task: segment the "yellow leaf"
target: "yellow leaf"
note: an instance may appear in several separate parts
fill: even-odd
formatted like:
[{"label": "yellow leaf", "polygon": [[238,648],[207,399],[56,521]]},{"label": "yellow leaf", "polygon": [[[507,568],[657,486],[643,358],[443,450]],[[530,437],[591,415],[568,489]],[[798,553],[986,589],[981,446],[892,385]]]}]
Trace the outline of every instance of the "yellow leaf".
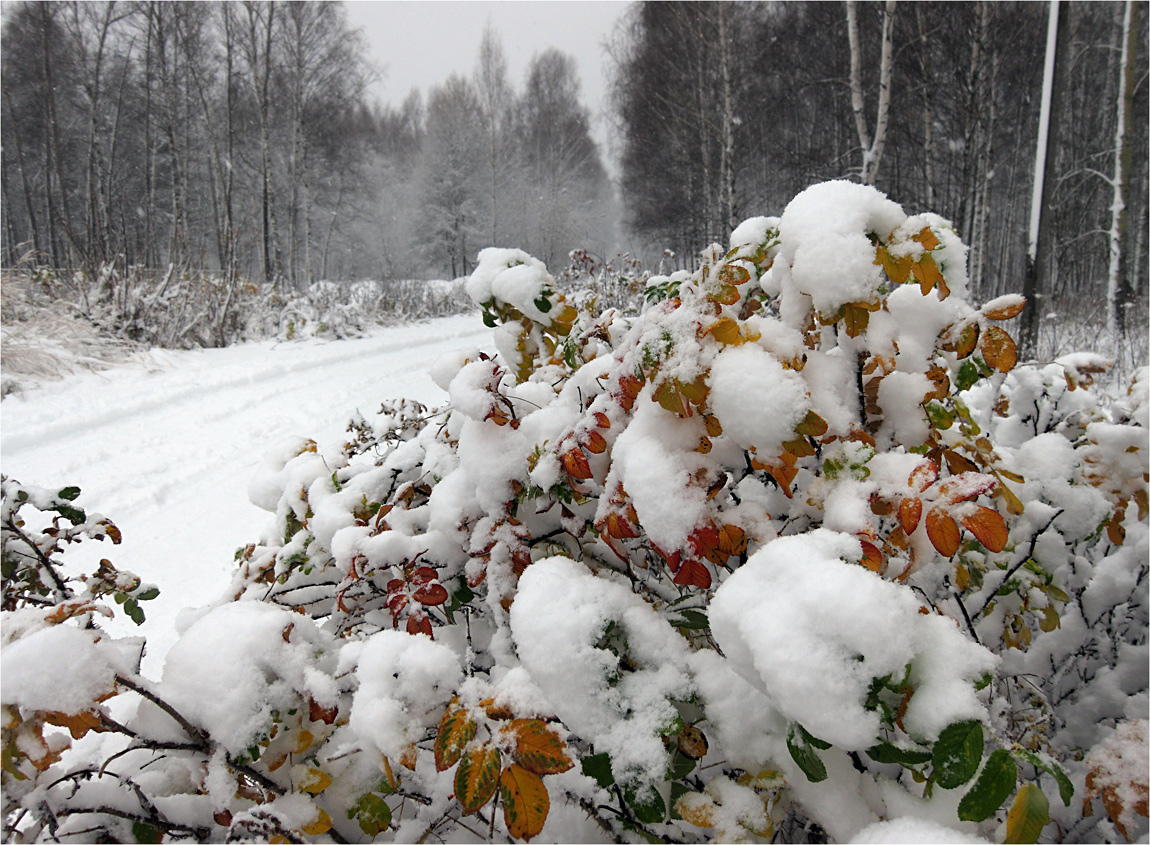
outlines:
[{"label": "yellow leaf", "polygon": [[452,698],[440,721],[434,747],[434,754],[437,771],[445,771],[458,761],[467,745],[476,734],[478,727],[466,709],[460,705],[458,698]]},{"label": "yellow leaf", "polygon": [[884,245],[877,248],[877,263],[881,263],[884,271],[890,280],[897,284],[903,284],[907,282],[911,275],[912,258],[908,255],[896,258],[891,255]]},{"label": "yellow leaf", "polygon": [[322,809],[317,809],[317,814],[313,820],[301,828],[302,832],[308,835],[315,836],[322,835],[332,828],[332,820],[328,813]]},{"label": "yellow leaf", "polygon": [[292,779],[295,787],[314,796],[320,794],[332,784],[332,778],[328,774],[314,767],[297,766],[292,769]]},{"label": "yellow leaf", "polygon": [[688,724],[680,733],[677,738],[677,747],[686,757],[697,760],[705,756],[708,750],[708,742],[704,734],[698,728]]},{"label": "yellow leaf", "polygon": [[677,814],[690,824],[703,828],[715,828],[717,807],[710,795],[703,793],[696,793],[690,792],[683,795],[676,801],[675,810]]},{"label": "yellow leaf", "polygon": [[1033,783],[1027,783],[1020,788],[1008,814],[1006,826],[1006,843],[1036,843],[1041,832],[1049,820],[1049,803],[1041,789]]},{"label": "yellow leaf", "polygon": [[503,805],[505,822],[509,833],[513,837],[528,840],[542,832],[549,810],[549,797],[547,789],[539,775],[516,763],[512,764],[503,770],[499,780],[500,795]]},{"label": "yellow leaf", "polygon": [[738,323],[732,319],[724,317],[710,327],[708,333],[718,341],[723,344],[730,345],[738,345],[746,341],[741,335]]},{"label": "yellow leaf", "polygon": [[292,753],[301,754],[305,752],[314,742],[314,736],[308,729],[302,728],[294,735],[291,747]]},{"label": "yellow leaf", "polygon": [[513,755],[520,764],[538,775],[556,774],[572,768],[573,763],[568,754],[566,744],[562,738],[541,719],[514,719],[502,730],[514,738]]},{"label": "yellow leaf", "polygon": [[483,744],[467,752],[461,757],[455,776],[455,795],[466,814],[478,811],[493,795],[499,778],[501,760],[499,751],[490,741]]}]

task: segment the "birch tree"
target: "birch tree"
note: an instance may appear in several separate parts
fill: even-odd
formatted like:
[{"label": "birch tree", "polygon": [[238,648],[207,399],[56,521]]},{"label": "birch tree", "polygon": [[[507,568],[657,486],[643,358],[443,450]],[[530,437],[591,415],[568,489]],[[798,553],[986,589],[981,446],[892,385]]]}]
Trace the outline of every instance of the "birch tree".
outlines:
[{"label": "birch tree", "polygon": [[859,145],[862,151],[860,179],[863,184],[874,186],[886,143],[890,104],[893,63],[893,30],[896,0],[887,0],[883,12],[879,74],[879,87],[876,116],[873,137],[869,131],[865,110],[862,74],[862,51],[859,34],[857,4],[856,0],[847,0],[846,7],[850,53],[850,77],[851,103]]},{"label": "birch tree", "polygon": [[1138,43],[1141,6],[1133,0],[1126,0],[1123,19],[1119,85],[1114,151],[1114,161],[1112,219],[1110,234],[1110,260],[1107,287],[1106,325],[1109,331],[1126,334],[1125,306],[1132,296],[1127,266],[1128,258],[1125,246],[1128,227],[1127,194],[1131,164],[1130,125],[1133,115],[1133,96],[1135,80],[1135,59]]}]

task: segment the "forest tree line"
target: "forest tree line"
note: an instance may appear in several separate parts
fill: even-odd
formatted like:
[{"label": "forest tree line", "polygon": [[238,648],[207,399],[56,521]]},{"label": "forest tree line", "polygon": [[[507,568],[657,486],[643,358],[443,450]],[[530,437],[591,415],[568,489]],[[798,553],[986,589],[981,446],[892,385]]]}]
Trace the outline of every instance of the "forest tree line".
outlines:
[{"label": "forest tree line", "polygon": [[415,89],[398,108],[381,107],[367,96],[373,72],[361,34],[350,29],[341,2],[25,2],[7,7],[3,27],[3,260],[8,267],[26,258],[57,268],[80,268],[95,276],[106,265],[203,269],[300,288],[317,279],[452,277],[469,272],[478,249],[492,243],[514,243],[561,264],[570,250],[612,236],[610,186],[589,130],[574,59],[553,49],[534,55],[521,92],[513,88],[497,33],[485,31],[473,75],[453,76],[425,96]]},{"label": "forest tree line", "polygon": [[[785,200],[815,181],[842,177],[873,184],[910,210],[932,210],[951,220],[970,249],[969,270],[974,294],[984,298],[1022,289],[1026,263],[1050,3],[980,3],[644,3],[633,6],[611,45],[616,67],[612,108],[617,121],[627,228],[637,238],[665,245],[689,262],[701,244],[724,240],[738,221],[752,214],[780,214]],[[1120,83],[1127,72],[1125,220],[1120,239],[1124,300],[1145,299],[1147,211],[1147,74],[1146,3],[1060,3],[1048,161],[1050,248],[1039,289],[1048,303],[1091,294],[1090,304],[1103,303],[1110,267]],[[1125,38],[1133,47],[1123,67]]]},{"label": "forest tree line", "polygon": [[[591,133],[574,59],[553,49],[535,55],[519,88],[511,82],[497,32],[483,32],[474,69],[390,108],[370,102],[366,47],[337,2],[123,2],[24,3],[6,8],[3,33],[3,260],[8,267],[30,254],[53,267],[188,266],[302,287],[314,279],[391,278],[465,274],[484,245],[520,246],[559,270],[575,246],[606,254],[621,245],[653,263],[667,249],[684,266],[746,216],[780,213],[787,199],[815,181],[842,177],[874,184],[909,209],[935,211],[952,220],[970,251],[971,287],[980,298],[1022,288],[1027,256],[1050,3],[634,3],[606,44],[612,84],[608,106],[620,178],[612,186]],[[1147,256],[1147,83],[1146,3],[1061,3],[1051,122],[1042,299],[1099,303],[1109,275],[1120,273],[1125,303],[1144,299]],[[1127,101],[1122,231],[1116,231],[1117,131]],[[1117,243],[1122,266],[1111,267]]]}]

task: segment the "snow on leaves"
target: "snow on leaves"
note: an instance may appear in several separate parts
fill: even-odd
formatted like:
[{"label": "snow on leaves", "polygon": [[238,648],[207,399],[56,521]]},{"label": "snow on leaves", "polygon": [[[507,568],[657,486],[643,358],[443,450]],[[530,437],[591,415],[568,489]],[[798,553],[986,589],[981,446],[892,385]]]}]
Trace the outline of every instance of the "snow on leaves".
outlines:
[{"label": "snow on leaves", "polygon": [[[342,836],[692,839],[702,827],[721,839],[782,838],[816,820],[833,840],[848,840],[873,818],[861,795],[882,793],[889,812],[914,804],[1022,842],[1082,823],[1069,806],[1075,781],[1101,801],[1117,830],[1140,836],[1146,787],[1097,746],[1139,688],[1130,655],[1144,654],[1145,601],[1138,574],[1148,526],[1145,402],[1109,414],[1088,388],[1101,363],[1074,356],[1046,370],[1020,364],[1004,322],[1026,305],[1013,294],[975,308],[966,301],[965,248],[947,222],[929,213],[912,217],[870,187],[833,182],[804,191],[780,217],[747,222],[728,250],[708,248],[697,271],[653,279],[639,315],[598,314],[521,250],[485,250],[468,285],[500,353],[463,352],[435,371],[451,402],[440,411],[388,401],[375,421],[357,417],[344,444],[292,441],[261,473],[252,494],[277,517],[272,531],[239,552],[231,600],[191,624],[156,687],[112,669],[92,676],[69,708],[36,698],[35,665],[11,688],[9,666],[47,630],[79,635],[70,648],[111,661],[111,644],[85,632],[109,594],[130,614],[153,588],[107,563],[78,590],[30,547],[15,555],[23,531],[51,563],[79,535],[120,539],[111,523],[79,509],[72,487],[47,493],[4,483],[4,603],[5,615],[4,788],[43,799],[22,822],[31,831],[48,810],[116,838],[130,818],[143,838],[252,838],[281,841]],[[204,775],[191,828],[146,807],[121,783],[123,819],[92,811],[86,782],[60,775],[62,738],[119,731],[130,745],[111,772],[137,765],[174,797],[186,783],[190,758]],[[112,721],[98,699],[136,689],[151,702],[138,725]],[[1085,763],[1059,757],[1061,725],[1091,754]],[[23,503],[48,513],[38,536],[13,515]],[[594,818],[585,831],[559,801]],[[193,673],[222,655],[231,655],[219,672]]]}]

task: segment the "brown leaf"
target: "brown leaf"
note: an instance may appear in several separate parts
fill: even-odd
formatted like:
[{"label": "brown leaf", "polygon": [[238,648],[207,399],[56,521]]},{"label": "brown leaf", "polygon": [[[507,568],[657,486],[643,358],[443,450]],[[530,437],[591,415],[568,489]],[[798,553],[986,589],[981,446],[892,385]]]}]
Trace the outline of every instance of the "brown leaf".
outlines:
[{"label": "brown leaf", "polygon": [[503,804],[505,822],[509,833],[513,837],[526,840],[531,839],[542,831],[549,811],[549,796],[545,785],[539,775],[514,763],[504,769],[499,779],[500,794]]},{"label": "brown leaf", "polygon": [[960,333],[955,345],[955,350],[956,354],[959,359],[965,359],[975,351],[980,334],[980,328],[978,322],[971,322],[966,325]]},{"label": "brown leaf", "polygon": [[560,456],[561,464],[568,475],[575,480],[585,480],[594,477],[586,455],[580,448],[572,446]]},{"label": "brown leaf", "polygon": [[1007,332],[996,326],[991,326],[983,335],[980,346],[984,358],[987,364],[996,371],[1003,373],[1009,372],[1016,365],[1018,356],[1015,342]]},{"label": "brown leaf", "polygon": [[309,717],[311,721],[318,721],[330,725],[334,723],[338,713],[338,705],[331,708],[324,708],[313,699],[309,699]]},{"label": "brown leaf", "polygon": [[600,454],[604,452],[607,446],[605,438],[597,431],[591,429],[584,437],[583,445],[586,450],[594,454]]},{"label": "brown leaf", "polygon": [[697,760],[705,756],[709,746],[705,736],[697,727],[687,724],[677,737],[677,745],[681,753],[689,758]]},{"label": "brown leaf", "polygon": [[90,731],[105,732],[109,729],[104,724],[98,713],[89,710],[73,714],[69,714],[58,711],[46,711],[41,714],[44,722],[57,726],[67,728],[74,739],[80,739]]},{"label": "brown leaf", "polygon": [[796,427],[795,432],[800,435],[805,436],[820,437],[826,433],[828,429],[828,425],[824,419],[812,410],[809,410],[802,421]]}]

